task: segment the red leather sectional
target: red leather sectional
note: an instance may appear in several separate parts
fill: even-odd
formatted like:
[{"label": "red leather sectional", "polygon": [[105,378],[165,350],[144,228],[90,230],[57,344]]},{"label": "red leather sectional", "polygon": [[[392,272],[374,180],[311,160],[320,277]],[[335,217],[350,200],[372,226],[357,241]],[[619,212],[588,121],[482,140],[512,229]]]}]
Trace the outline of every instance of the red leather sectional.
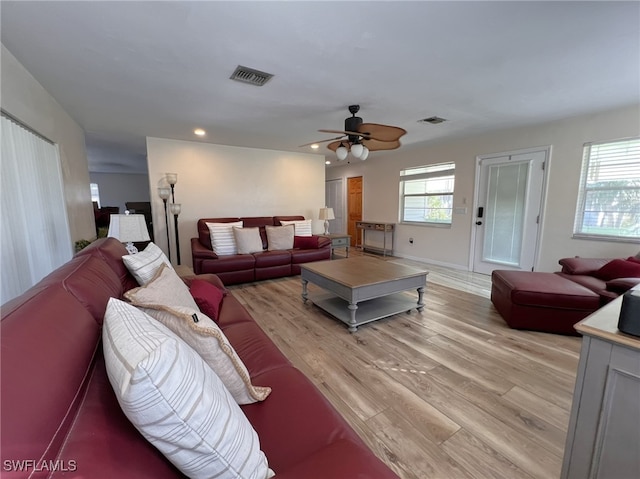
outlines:
[{"label": "red leather sectional", "polygon": [[[191,239],[192,259],[195,274],[210,273],[216,274],[226,284],[233,284],[288,276],[300,274],[300,264],[314,261],[327,260],[331,258],[330,242],[328,238],[318,237],[318,249],[294,249],[282,251],[266,251],[267,241],[265,226],[280,226],[282,221],[305,220],[304,216],[276,216],[272,217],[235,217],[199,219],[197,223],[198,237]],[[243,227],[259,227],[265,251],[260,253],[219,256],[214,253],[212,248],[209,229],[205,223],[226,223],[243,221]]]},{"label": "red leather sectional", "polygon": [[[608,302],[640,283],[640,275],[636,274],[640,266],[640,260],[633,259],[621,260],[576,257],[560,259],[559,263],[563,270],[557,273],[499,270],[492,271],[491,300],[498,311],[511,328],[572,335],[577,335],[573,326]],[[613,267],[608,275],[603,270],[606,264]],[[620,271],[617,275],[615,269]]]},{"label": "red leather sectional", "polygon": [[[0,327],[1,353],[1,457],[3,478],[42,478],[79,477],[95,479],[155,479],[185,477],[137,432],[121,411],[106,374],[101,341],[101,326],[109,297],[121,298],[125,291],[137,285],[120,258],[127,253],[122,244],[111,237],[95,242],[19,297],[3,305]],[[312,383],[292,365],[260,328],[242,305],[229,293],[224,298],[220,313],[220,325],[250,372],[254,384],[272,386],[272,393],[265,401],[241,407],[260,437],[262,448],[279,479],[385,479],[398,477],[378,459]],[[212,274],[198,277],[221,286],[220,280]]]}]

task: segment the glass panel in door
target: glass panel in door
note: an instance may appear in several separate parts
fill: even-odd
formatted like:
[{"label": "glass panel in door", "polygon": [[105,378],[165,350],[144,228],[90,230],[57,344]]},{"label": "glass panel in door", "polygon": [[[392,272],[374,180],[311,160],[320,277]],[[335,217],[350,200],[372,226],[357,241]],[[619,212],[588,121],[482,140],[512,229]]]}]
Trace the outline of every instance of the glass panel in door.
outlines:
[{"label": "glass panel in door", "polygon": [[517,162],[519,163],[499,164],[490,166],[489,171],[485,225],[485,232],[483,250],[483,261],[507,265],[516,267],[520,265],[523,237],[523,230],[526,204],[529,167],[529,162]]}]

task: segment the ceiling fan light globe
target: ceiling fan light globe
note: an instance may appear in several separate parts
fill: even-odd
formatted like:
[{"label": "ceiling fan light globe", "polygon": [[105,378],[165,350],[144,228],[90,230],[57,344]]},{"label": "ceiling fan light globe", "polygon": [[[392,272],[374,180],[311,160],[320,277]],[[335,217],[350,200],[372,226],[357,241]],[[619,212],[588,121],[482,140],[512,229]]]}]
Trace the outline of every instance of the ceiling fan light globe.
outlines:
[{"label": "ceiling fan light globe", "polygon": [[356,143],[351,146],[351,153],[354,157],[359,158],[362,156],[364,148],[362,144]]},{"label": "ceiling fan light globe", "polygon": [[363,147],[363,150],[361,156],[360,154],[360,159],[361,161],[365,161],[368,157],[369,153],[369,149],[367,147]]},{"label": "ceiling fan light globe", "polygon": [[348,152],[347,148],[343,146],[341,146],[336,149],[336,155],[338,160],[341,161],[347,158]]}]

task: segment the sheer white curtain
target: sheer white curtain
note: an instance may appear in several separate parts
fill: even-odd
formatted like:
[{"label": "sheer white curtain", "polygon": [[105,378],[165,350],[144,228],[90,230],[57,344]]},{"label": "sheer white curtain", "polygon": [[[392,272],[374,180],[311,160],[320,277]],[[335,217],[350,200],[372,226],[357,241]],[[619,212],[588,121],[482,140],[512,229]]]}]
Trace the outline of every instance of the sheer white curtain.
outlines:
[{"label": "sheer white curtain", "polygon": [[1,150],[0,195],[1,212],[0,237],[1,304],[19,295],[53,270],[71,258],[73,253],[63,192],[61,169],[57,146],[47,141],[21,126],[3,114],[1,118]]}]

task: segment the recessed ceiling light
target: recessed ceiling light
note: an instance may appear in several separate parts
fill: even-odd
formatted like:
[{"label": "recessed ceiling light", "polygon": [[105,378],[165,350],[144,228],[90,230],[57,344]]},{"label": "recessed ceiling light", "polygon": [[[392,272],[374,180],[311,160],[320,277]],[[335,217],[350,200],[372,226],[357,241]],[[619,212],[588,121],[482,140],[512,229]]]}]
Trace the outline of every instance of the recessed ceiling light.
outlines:
[{"label": "recessed ceiling light", "polygon": [[198,136],[204,136],[206,135],[206,131],[205,130],[201,128],[198,128],[194,130],[194,134]]},{"label": "recessed ceiling light", "polygon": [[331,163],[331,161],[330,160],[326,160],[325,163],[326,165],[330,165]]},{"label": "recessed ceiling light", "polygon": [[312,144],[310,147],[315,150],[316,149],[320,148],[319,147],[319,145],[317,144]]}]

